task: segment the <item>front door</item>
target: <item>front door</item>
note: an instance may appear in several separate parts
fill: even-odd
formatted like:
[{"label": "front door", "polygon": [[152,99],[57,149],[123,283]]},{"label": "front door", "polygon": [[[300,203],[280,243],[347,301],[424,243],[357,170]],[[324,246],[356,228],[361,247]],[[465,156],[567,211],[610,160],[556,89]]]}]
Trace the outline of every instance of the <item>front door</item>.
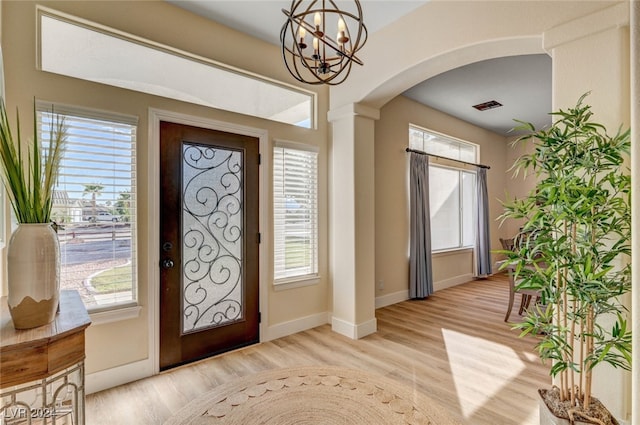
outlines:
[{"label": "front door", "polygon": [[161,121],[160,135],[160,363],[161,370],[226,351],[259,342],[259,271],[258,267],[259,219],[259,144],[257,138]]}]

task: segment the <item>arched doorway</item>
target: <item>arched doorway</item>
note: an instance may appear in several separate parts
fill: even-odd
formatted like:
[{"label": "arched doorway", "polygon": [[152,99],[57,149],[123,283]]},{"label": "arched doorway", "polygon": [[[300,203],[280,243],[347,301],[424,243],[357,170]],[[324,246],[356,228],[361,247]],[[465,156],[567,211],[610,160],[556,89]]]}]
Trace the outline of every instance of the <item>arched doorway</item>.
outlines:
[{"label": "arched doorway", "polygon": [[[334,260],[349,259],[349,263],[334,261],[332,272],[333,288],[333,329],[356,338],[375,331],[375,292],[376,272],[375,249],[370,242],[376,231],[376,213],[375,156],[370,152],[376,141],[376,124],[382,107],[408,88],[439,73],[480,60],[511,55],[548,52],[554,59],[553,82],[553,109],[570,105],[585,91],[592,90],[591,103],[606,123],[615,128],[622,122],[629,123],[629,53],[628,38],[629,9],[626,3],[597,4],[590,2],[431,2],[374,35],[362,56],[365,66],[355,70],[346,85],[331,89],[331,109],[328,117],[332,123],[332,236],[332,251]],[[613,376],[609,372],[609,378],[601,380],[603,400],[617,417],[626,417],[631,405],[630,385],[622,373]]]}]

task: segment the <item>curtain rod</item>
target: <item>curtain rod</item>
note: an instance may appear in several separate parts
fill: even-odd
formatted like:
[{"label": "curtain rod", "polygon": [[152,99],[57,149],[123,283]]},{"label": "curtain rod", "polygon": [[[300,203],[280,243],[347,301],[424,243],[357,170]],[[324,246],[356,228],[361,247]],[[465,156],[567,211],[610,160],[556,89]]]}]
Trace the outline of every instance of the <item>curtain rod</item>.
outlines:
[{"label": "curtain rod", "polygon": [[425,153],[427,152],[412,149],[407,147],[405,152],[411,152],[419,154],[426,155],[437,158],[441,159],[450,160],[456,162],[481,168],[490,169],[490,166],[468,162],[460,160],[450,158],[433,154]]}]

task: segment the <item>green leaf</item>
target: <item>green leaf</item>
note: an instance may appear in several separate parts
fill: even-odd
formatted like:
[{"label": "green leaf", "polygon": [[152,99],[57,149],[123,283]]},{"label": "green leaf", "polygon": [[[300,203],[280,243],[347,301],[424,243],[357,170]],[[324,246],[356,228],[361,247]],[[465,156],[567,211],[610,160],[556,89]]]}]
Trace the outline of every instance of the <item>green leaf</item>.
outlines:
[{"label": "green leaf", "polygon": [[[521,228],[516,249],[510,253],[502,252],[514,268],[519,281],[518,288],[538,290],[548,307],[529,314],[512,328],[519,330],[521,337],[530,337],[543,332],[536,347],[541,359],[554,361],[551,370],[552,375],[568,369],[581,373],[603,362],[625,369],[631,368],[631,335],[624,314],[626,309],[618,300],[631,289],[630,255],[631,251],[631,187],[630,170],[624,165],[630,150],[630,130],[619,127],[615,136],[608,135],[605,126],[595,121],[590,106],[584,103],[588,93],[584,93],[574,107],[553,112],[554,122],[550,128],[537,131],[530,125],[520,123],[531,132],[518,139],[518,143],[527,143],[531,148],[513,164],[519,173],[537,176],[536,188],[523,198],[505,202],[500,221],[516,220]],[[593,340],[593,350],[585,354],[586,361],[582,365],[564,360],[573,358],[574,345],[585,339]],[[571,330],[571,321],[576,322],[577,338],[571,341],[569,330],[555,322],[554,312],[566,317]],[[605,330],[599,316],[614,315],[618,320]],[[582,325],[591,314],[596,315],[593,329],[580,331]]]},{"label": "green leaf", "polygon": [[14,138],[8,119],[4,99],[0,98],[0,162],[3,170],[2,179],[17,220],[21,223],[46,223],[50,222],[54,186],[57,178],[60,162],[63,155],[66,143],[66,128],[62,119],[56,118],[56,125],[51,130],[48,148],[43,149],[39,142],[37,116],[34,102],[34,121],[33,125],[34,133],[33,140],[27,147],[26,158],[23,154],[19,114],[17,114],[17,129]]}]

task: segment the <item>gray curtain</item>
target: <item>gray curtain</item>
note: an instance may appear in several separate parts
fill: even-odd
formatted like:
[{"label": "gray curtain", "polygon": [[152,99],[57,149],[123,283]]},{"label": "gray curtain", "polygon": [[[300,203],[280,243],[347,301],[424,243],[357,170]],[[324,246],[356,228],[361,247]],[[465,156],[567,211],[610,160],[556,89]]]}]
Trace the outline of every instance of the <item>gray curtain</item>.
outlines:
[{"label": "gray curtain", "polygon": [[429,156],[411,152],[410,157],[410,253],[409,298],[424,298],[433,293],[432,263],[431,256],[431,240],[429,194]]},{"label": "gray curtain", "polygon": [[489,222],[489,211],[486,168],[478,167],[477,172],[477,202],[478,206],[477,211],[476,240],[475,254],[476,253],[477,276],[486,276],[492,274],[491,257],[490,233]]}]

